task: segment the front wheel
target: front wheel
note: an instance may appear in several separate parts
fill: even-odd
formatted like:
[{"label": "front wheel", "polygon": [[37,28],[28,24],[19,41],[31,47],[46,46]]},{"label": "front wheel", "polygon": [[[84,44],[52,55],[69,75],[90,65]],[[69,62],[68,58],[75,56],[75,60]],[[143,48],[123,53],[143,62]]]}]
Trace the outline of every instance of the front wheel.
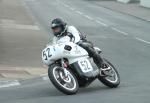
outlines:
[{"label": "front wheel", "polygon": [[106,64],[107,62],[108,69],[104,72],[107,72],[105,74],[107,75],[102,75],[100,70],[100,73],[98,79],[105,85],[111,88],[113,88],[118,87],[118,86],[120,83],[120,78],[119,74],[117,70],[108,60],[104,58],[103,60],[104,60]]},{"label": "front wheel", "polygon": [[77,93],[77,92],[79,88],[78,82],[75,76],[71,71],[67,69],[67,76],[64,75],[64,72],[62,68],[59,64],[53,64],[49,66],[48,73],[49,78],[55,87],[59,90],[65,94],[69,95]]}]

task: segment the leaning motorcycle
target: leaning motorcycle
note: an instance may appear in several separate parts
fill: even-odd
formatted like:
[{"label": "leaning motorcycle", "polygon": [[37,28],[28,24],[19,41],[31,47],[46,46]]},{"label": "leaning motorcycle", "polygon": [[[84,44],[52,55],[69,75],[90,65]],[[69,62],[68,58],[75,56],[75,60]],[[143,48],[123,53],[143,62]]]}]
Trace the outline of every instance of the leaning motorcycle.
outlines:
[{"label": "leaning motorcycle", "polygon": [[[92,58],[90,58],[86,50],[74,43],[70,42],[63,42],[65,43],[60,43],[49,45],[42,51],[42,60],[44,64],[48,66],[48,74],[49,78],[54,86],[60,91],[68,95],[74,94],[77,93],[79,88],[82,87],[86,87],[96,79],[98,79],[105,85],[111,88],[113,88],[117,87],[120,83],[120,78],[119,74],[117,70],[107,59],[103,58],[103,59],[107,64],[107,68],[101,69],[100,69],[94,65]],[[99,55],[101,54],[101,50],[97,47],[94,47],[94,48]]]}]

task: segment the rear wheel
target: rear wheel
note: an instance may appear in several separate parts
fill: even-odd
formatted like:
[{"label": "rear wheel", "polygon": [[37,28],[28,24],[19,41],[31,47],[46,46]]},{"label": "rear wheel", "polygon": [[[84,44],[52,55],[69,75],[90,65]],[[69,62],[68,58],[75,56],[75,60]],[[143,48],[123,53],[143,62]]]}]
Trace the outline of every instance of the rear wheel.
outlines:
[{"label": "rear wheel", "polygon": [[67,68],[67,76],[64,75],[64,72],[62,68],[59,64],[53,64],[49,66],[48,73],[49,78],[55,87],[62,92],[68,95],[74,94],[77,93],[77,92],[79,88],[78,82],[76,78],[73,73],[69,70]]},{"label": "rear wheel", "polygon": [[[108,68],[104,71],[100,71],[100,73],[98,79],[105,85],[111,88],[113,88],[117,87],[120,83],[120,78],[119,74],[117,70],[108,60],[104,59],[105,63],[107,63]],[[101,73],[104,72],[104,75]]]}]

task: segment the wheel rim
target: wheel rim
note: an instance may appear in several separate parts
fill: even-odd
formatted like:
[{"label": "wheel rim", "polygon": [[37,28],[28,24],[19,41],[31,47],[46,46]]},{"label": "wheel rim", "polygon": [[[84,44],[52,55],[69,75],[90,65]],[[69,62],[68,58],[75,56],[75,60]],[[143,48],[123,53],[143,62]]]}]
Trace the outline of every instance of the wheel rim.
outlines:
[{"label": "wheel rim", "polygon": [[64,88],[68,90],[73,91],[76,87],[77,86],[76,81],[72,74],[68,71],[67,77],[65,77],[61,69],[59,68],[61,67],[54,67],[53,72],[54,77],[58,84]]},{"label": "wheel rim", "polygon": [[104,78],[108,81],[112,83],[117,83],[118,81],[118,75],[114,69],[114,67],[113,67],[109,64],[107,65],[111,68],[108,70],[104,72],[107,72],[107,74]]}]

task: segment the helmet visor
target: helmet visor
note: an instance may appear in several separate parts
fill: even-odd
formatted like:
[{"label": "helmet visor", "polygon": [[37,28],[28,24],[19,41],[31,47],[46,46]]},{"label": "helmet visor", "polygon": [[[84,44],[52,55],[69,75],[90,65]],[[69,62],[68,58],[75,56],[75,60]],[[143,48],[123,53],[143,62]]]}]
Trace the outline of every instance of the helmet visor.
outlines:
[{"label": "helmet visor", "polygon": [[61,31],[61,27],[57,26],[56,27],[52,27],[52,31],[55,33],[60,33]]}]

